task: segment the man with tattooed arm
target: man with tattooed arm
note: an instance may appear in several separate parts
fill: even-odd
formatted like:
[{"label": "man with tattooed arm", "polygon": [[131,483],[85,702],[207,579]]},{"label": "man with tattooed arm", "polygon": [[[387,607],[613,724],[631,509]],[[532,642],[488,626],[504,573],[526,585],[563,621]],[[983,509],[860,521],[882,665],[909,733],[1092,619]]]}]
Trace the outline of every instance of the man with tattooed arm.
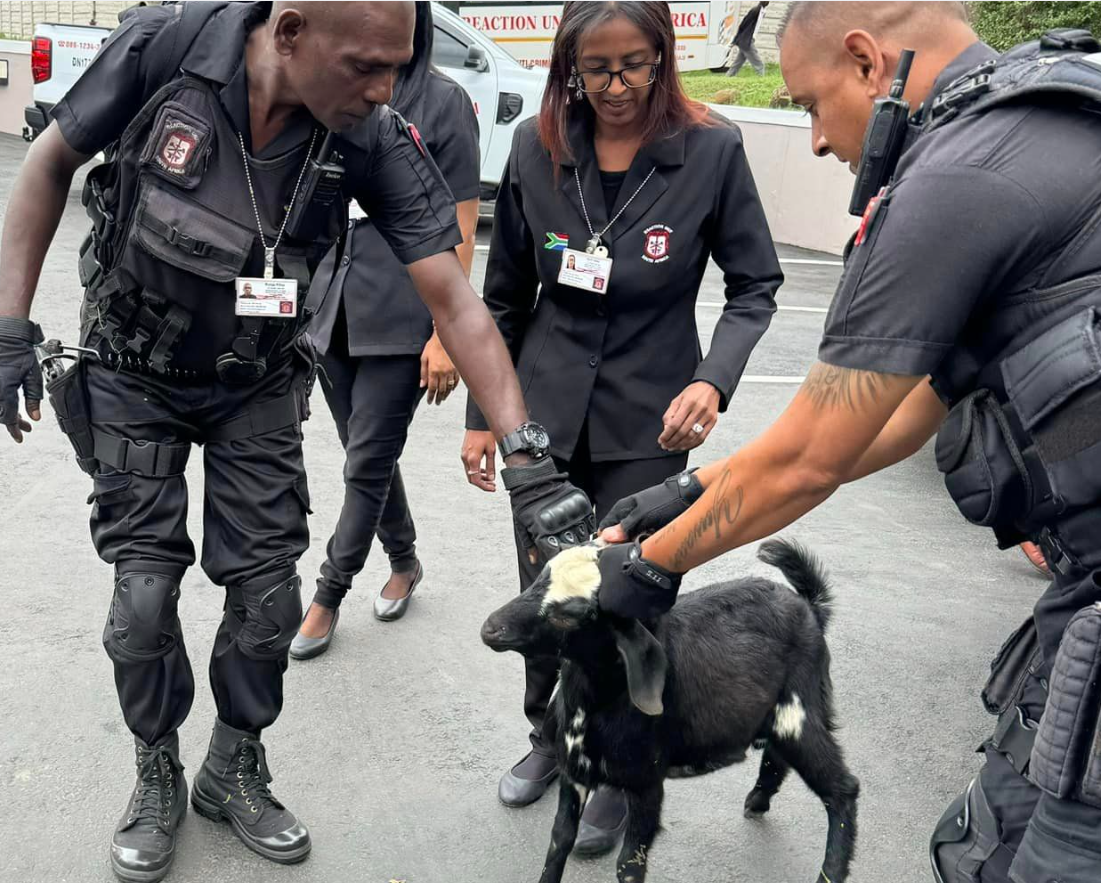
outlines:
[{"label": "man with tattooed arm", "polygon": [[936,457],[950,494],[968,520],[993,528],[1003,548],[1029,539],[1041,547],[1055,575],[1028,622],[1007,641],[982,696],[989,711],[1001,713],[980,774],[949,808],[932,837],[931,859],[937,883],[992,881],[1085,883],[1101,879],[1101,430],[1101,116],[1101,46],[1088,32],[1063,29],[1000,56],[976,38],[961,3],[798,3],[791,3],[779,36],[783,74],[793,99],[810,112],[813,152],[858,166],[872,109],[887,94],[904,49],[916,52],[902,98],[914,109],[894,175],[870,203],[846,254],[845,270],[826,320],[819,358],[786,411],[762,435],[731,456],[620,501],[602,524],[604,539],[617,543],[601,555],[600,605],[610,613],[648,621],[673,606],[683,573],[728,551],[781,530],[823,502],[839,487],[912,456],[937,431]]}]

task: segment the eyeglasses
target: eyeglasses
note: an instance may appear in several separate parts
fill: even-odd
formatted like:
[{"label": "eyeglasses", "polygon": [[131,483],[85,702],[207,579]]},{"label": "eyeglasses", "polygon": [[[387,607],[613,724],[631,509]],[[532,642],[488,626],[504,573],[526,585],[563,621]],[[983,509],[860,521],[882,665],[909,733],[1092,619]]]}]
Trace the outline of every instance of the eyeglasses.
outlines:
[{"label": "eyeglasses", "polygon": [[574,84],[584,93],[591,94],[604,92],[609,89],[615,77],[619,77],[624,86],[630,89],[638,89],[651,85],[655,80],[661,60],[660,55],[656,62],[646,62],[629,66],[617,71],[604,69],[579,72],[575,69],[573,73]]}]

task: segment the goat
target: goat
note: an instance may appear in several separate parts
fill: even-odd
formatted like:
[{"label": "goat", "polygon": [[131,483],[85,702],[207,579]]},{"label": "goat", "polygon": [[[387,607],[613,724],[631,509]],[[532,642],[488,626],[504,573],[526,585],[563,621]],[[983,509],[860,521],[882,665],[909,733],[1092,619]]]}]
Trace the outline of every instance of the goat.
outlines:
[{"label": "goat", "polygon": [[618,883],[644,883],[652,843],[659,829],[664,778],[701,775],[744,760],[749,746],[764,748],[758,779],[744,802],[746,818],[764,815],[790,769],[794,769],[825,804],[829,822],[825,860],[816,882],[843,883],[855,850],[858,781],[848,770],[836,739],[828,650],[823,634],[829,619],[831,593],[819,562],[797,544],[773,539],[761,545],[757,557],[780,570],[793,588],[759,577],[712,585],[684,595],[669,613],[649,623],[619,619],[599,611],[599,543],[566,549],[552,559],[531,587],[489,616],[482,627],[482,641],[496,651],[514,650],[526,656],[560,655],[562,671],[545,730],[556,746],[560,776],[559,803],[540,883],[560,883],[588,794],[601,782],[620,787],[627,794],[629,822],[617,864]]}]

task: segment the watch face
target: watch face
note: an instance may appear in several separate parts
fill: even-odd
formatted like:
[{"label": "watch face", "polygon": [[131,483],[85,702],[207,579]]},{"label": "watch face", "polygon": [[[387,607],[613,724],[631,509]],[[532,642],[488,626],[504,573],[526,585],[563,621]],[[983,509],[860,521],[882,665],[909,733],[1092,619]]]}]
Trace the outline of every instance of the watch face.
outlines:
[{"label": "watch face", "polygon": [[545,451],[549,446],[549,435],[543,427],[535,424],[529,424],[523,428],[521,435],[525,446],[529,450],[536,450]]}]

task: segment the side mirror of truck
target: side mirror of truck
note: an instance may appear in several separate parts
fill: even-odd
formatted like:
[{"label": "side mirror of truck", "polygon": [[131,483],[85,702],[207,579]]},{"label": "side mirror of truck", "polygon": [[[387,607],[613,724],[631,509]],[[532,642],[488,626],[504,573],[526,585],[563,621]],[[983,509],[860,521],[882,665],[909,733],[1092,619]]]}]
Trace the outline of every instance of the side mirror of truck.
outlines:
[{"label": "side mirror of truck", "polygon": [[485,51],[481,48],[471,44],[468,48],[467,56],[464,62],[464,68],[480,72],[485,72],[489,67]]}]

